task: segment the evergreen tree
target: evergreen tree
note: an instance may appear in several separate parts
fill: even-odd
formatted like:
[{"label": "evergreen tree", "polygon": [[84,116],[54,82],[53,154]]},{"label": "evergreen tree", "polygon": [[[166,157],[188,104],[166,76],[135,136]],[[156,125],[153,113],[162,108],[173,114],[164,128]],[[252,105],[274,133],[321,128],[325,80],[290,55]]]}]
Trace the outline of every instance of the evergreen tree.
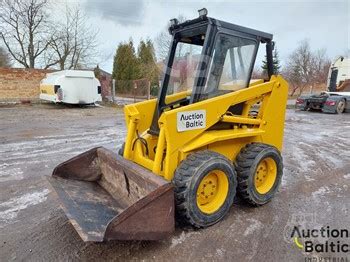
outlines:
[{"label": "evergreen tree", "polygon": [[146,78],[150,81],[152,86],[158,84],[158,80],[159,72],[158,68],[156,64],[155,54],[154,47],[152,42],[149,38],[146,42],[142,40],[141,40],[138,48],[139,70],[139,78]]},{"label": "evergreen tree", "polygon": [[[273,51],[273,64],[274,74],[279,74],[281,70],[280,62],[279,57],[278,51],[276,46]],[[263,72],[266,76],[267,74],[267,58],[265,54],[265,58],[262,62],[262,64],[261,68],[263,69]]]},{"label": "evergreen tree", "polygon": [[140,61],[140,63],[145,64],[154,63],[155,59],[154,54],[154,49],[151,40],[147,40],[146,42],[143,40],[141,40],[138,49],[138,57]]},{"label": "evergreen tree", "polygon": [[119,44],[114,57],[112,76],[113,79],[116,79],[117,84],[116,86],[116,90],[123,93],[130,92],[133,87],[133,80],[137,79],[138,75],[138,61],[136,56],[134,46],[131,38],[128,43],[123,43]]}]

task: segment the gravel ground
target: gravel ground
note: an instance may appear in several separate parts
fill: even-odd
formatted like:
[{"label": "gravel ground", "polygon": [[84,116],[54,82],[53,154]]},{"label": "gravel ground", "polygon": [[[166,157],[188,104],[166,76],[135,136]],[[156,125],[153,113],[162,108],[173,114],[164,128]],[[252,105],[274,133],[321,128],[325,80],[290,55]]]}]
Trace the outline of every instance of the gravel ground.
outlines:
[{"label": "gravel ground", "polygon": [[63,212],[59,207],[58,201],[45,178],[57,164],[79,153],[96,146],[101,145],[114,150],[121,144],[125,133],[125,128],[122,110],[110,107],[80,108],[48,105],[0,107],[0,261],[17,260],[46,261],[61,260],[168,260],[191,261],[197,260],[276,261],[304,261],[304,257],[346,257],[349,253],[305,254],[290,239],[291,228],[297,224],[306,224],[315,228],[328,225],[332,228],[350,228],[350,209],[350,114],[335,115],[287,110],[283,155],[284,159],[284,176],[280,190],[273,201],[263,207],[251,208],[237,201],[223,221],[205,230],[192,230],[177,228],[173,237],[162,241],[150,242],[131,241],[127,242],[114,241],[100,244],[82,242]]}]

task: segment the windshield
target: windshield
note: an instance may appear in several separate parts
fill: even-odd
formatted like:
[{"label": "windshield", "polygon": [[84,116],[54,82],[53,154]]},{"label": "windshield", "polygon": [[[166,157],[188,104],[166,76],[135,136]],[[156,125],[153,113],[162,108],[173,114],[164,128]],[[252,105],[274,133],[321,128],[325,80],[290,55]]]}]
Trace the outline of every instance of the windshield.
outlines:
[{"label": "windshield", "polygon": [[173,94],[185,91],[192,90],[194,83],[195,78],[198,64],[200,60],[202,50],[202,46],[181,42],[179,42],[176,47],[174,59],[172,66],[167,92],[167,95]]},{"label": "windshield", "polygon": [[[167,104],[173,104],[178,101],[182,102],[186,101],[192,103],[248,87],[258,45],[257,41],[253,39],[221,33],[217,33],[212,47],[207,45],[205,52],[202,51],[206,36],[202,31],[198,35],[190,31],[185,33],[181,32],[180,36],[174,36],[174,44],[169,59],[169,66],[166,70],[165,76],[169,76],[165,83],[166,88],[161,92],[170,99],[163,99],[164,106]],[[180,94],[180,96],[169,96],[177,93],[181,93],[187,91],[187,94]],[[203,72],[199,72],[199,64],[203,70]],[[202,55],[205,53],[210,53],[210,56]],[[198,78],[202,81],[194,83]],[[208,67],[202,65],[208,62]]]},{"label": "windshield", "polygon": [[239,90],[248,86],[256,52],[257,42],[253,40],[225,34],[219,34],[217,38],[209,70],[208,80],[205,87],[200,95],[202,100],[208,98],[220,95],[226,93]]}]

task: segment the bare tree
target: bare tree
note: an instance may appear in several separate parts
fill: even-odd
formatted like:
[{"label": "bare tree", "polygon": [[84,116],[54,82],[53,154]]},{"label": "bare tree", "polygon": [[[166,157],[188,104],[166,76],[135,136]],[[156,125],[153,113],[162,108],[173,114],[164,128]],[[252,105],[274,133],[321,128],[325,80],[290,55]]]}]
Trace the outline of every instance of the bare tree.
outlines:
[{"label": "bare tree", "polygon": [[301,93],[309,81],[309,76],[311,69],[311,51],[309,43],[306,39],[299,44],[296,50],[292,52],[289,56],[286,67],[285,66],[284,76],[286,77],[290,84],[291,91],[291,95],[293,95],[299,88]]},{"label": "bare tree", "polygon": [[50,52],[48,52],[47,57],[48,62],[46,68],[56,65],[58,65],[61,70],[66,69],[76,69],[93,64],[95,64],[94,58],[96,57],[97,40],[98,31],[94,30],[87,22],[86,17],[78,6],[70,8],[66,5],[65,18],[64,22],[55,24],[56,32],[50,44]]},{"label": "bare tree", "polygon": [[12,58],[26,68],[34,68],[36,64],[36,60],[46,51],[50,43],[52,32],[47,29],[48,23],[46,11],[48,0],[2,0],[0,7],[0,37]]},{"label": "bare tree", "polygon": [[[169,21],[166,27],[166,28],[157,35],[154,41],[155,43],[156,55],[157,59],[162,60],[164,60],[168,55],[171,43],[171,36],[168,31],[169,26],[170,28],[170,23]],[[178,22],[181,23],[185,21],[186,21],[186,19],[183,15],[179,15],[177,18]]]},{"label": "bare tree", "polygon": [[0,67],[10,67],[11,65],[11,61],[9,55],[3,47],[0,47]]},{"label": "bare tree", "polygon": [[291,92],[292,97],[298,89],[300,95],[305,89],[307,87],[313,88],[317,84],[326,83],[330,62],[326,55],[326,50],[324,49],[317,50],[316,52],[312,52],[309,42],[307,40],[303,40],[296,49],[289,57],[283,74],[286,77],[290,84]]},{"label": "bare tree", "polygon": [[315,84],[323,84],[327,82],[329,67],[331,66],[331,62],[329,58],[327,57],[326,53],[326,49],[320,49],[313,53],[312,70],[312,77],[313,75],[312,83]]}]

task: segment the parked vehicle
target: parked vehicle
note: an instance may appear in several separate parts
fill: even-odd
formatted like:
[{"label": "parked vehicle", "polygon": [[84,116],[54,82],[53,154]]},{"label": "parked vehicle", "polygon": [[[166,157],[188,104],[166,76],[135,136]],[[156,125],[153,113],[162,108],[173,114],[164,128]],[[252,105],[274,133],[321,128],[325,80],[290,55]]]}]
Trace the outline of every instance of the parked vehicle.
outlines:
[{"label": "parked vehicle", "polygon": [[99,80],[95,76],[93,71],[73,70],[64,70],[59,72],[48,73],[45,78],[41,81],[40,86],[40,99],[57,103],[76,104],[93,104],[98,101],[102,101],[101,94],[101,86]]},{"label": "parked vehicle", "polygon": [[313,94],[303,95],[297,98],[296,103],[296,108],[305,111],[310,109],[315,110],[320,110],[326,113],[337,113],[350,112],[350,58],[339,57],[331,66],[329,70],[327,85],[328,91],[320,94]]}]

